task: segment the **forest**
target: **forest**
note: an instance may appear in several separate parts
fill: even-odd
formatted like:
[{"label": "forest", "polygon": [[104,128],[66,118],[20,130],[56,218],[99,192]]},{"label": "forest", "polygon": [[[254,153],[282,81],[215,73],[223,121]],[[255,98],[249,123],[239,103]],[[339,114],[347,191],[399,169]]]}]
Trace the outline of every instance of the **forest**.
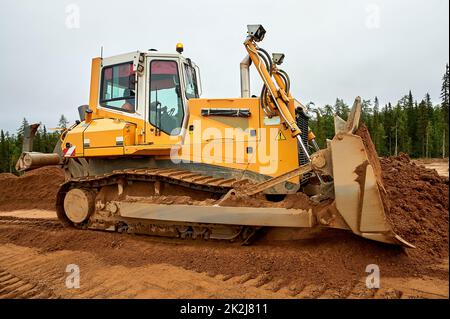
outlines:
[{"label": "forest", "polygon": [[[380,107],[378,98],[368,99],[363,99],[361,121],[365,123],[368,128],[377,151],[380,156],[388,156],[397,155],[401,152],[408,154],[411,158],[425,158],[448,157],[449,145],[449,67],[447,63],[442,82],[440,98],[441,103],[434,106],[428,93],[418,101],[411,91],[402,97],[395,104],[389,103]],[[320,146],[324,148],[326,139],[334,136],[334,124],[333,115],[336,114],[346,120],[351,107],[338,97],[334,105],[328,105],[309,109],[316,114],[311,117],[310,126],[316,136]]]},{"label": "forest", "polygon": [[[389,156],[396,155],[401,152],[406,153],[413,158],[426,158],[449,157],[449,68],[448,63],[443,77],[439,104],[433,104],[429,93],[422,97],[415,97],[411,91],[403,96],[395,103],[391,103],[381,106],[377,97],[370,99],[363,99],[362,108],[362,120],[368,128],[377,151],[380,156]],[[325,147],[326,141],[334,136],[334,113],[346,120],[351,107],[338,97],[333,105],[317,106],[313,105],[309,106],[311,118],[309,124],[316,136],[318,144],[321,148]],[[0,131],[0,173],[5,172],[17,173],[15,169],[15,164],[21,153],[24,128],[29,122],[24,118],[20,127],[14,132]],[[69,122],[64,115],[60,116],[57,130],[49,132],[45,125],[41,125],[34,140],[34,152],[52,152],[59,138],[61,129],[67,128]]]}]

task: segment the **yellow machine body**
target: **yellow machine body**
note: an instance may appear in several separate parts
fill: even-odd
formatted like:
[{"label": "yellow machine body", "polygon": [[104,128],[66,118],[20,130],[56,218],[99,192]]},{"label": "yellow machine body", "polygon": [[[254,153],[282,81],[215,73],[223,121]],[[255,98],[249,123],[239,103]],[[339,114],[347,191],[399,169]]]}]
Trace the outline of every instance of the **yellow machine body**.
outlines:
[{"label": "yellow machine body", "polygon": [[[71,158],[150,156],[158,160],[170,160],[172,151],[178,150],[180,160],[219,166],[258,173],[264,172],[266,176],[278,176],[299,166],[297,141],[283,123],[279,117],[268,118],[261,109],[259,98],[237,98],[215,99],[193,98],[186,101],[189,114],[189,118],[183,135],[174,136],[158,130],[146,120],[99,106],[99,89],[102,60],[96,57],[92,62],[92,70],[89,108],[92,112],[91,118],[81,122],[66,133],[61,144],[63,149],[74,146],[76,151],[70,155]],[[220,109],[249,110],[250,117],[213,116],[201,115],[202,109]],[[295,99],[289,98],[289,111],[295,113]],[[294,177],[291,182],[298,183],[299,177]],[[262,154],[269,151],[271,154]]]}]

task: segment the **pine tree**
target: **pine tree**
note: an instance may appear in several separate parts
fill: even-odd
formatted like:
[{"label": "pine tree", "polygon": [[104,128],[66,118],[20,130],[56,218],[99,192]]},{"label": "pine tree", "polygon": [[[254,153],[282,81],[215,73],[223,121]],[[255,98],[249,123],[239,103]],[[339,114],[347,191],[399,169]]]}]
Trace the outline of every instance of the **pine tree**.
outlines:
[{"label": "pine tree", "polygon": [[427,129],[429,120],[428,119],[428,113],[427,102],[425,99],[420,102],[418,106],[417,127],[417,143],[419,151],[419,152],[418,156],[423,157],[427,156],[426,155],[426,139],[428,131]]},{"label": "pine tree", "polygon": [[447,63],[446,67],[446,71],[443,77],[442,81],[443,81],[441,89],[441,112],[443,128],[443,134],[442,136],[444,149],[442,155],[444,157],[448,156],[449,152],[449,95],[450,90],[449,85],[449,66]]},{"label": "pine tree", "polygon": [[[335,133],[334,120],[333,111],[331,105],[326,105],[324,108],[324,116],[323,120],[324,126],[324,136],[329,139],[333,138]],[[325,145],[325,140],[324,142],[324,147]]]},{"label": "pine tree", "polygon": [[432,124],[432,122],[434,115],[434,107],[429,93],[427,93],[425,97],[425,99],[427,110],[427,118],[426,137],[425,135],[426,143],[426,158],[430,157],[433,152],[433,148],[432,146],[433,144],[431,140],[431,137],[433,133],[434,127]]},{"label": "pine tree", "polygon": [[42,132],[43,136],[43,143],[44,147],[43,148],[43,152],[48,153],[53,152],[53,148],[51,144],[52,140],[51,142],[50,134],[47,131],[46,127],[44,124]]},{"label": "pine tree", "polygon": [[381,121],[380,111],[379,106],[379,101],[378,96],[374,98],[373,110],[372,115],[370,120],[368,120],[370,124],[369,130],[373,142],[377,151],[379,155],[385,154],[386,150],[384,146],[385,134],[383,125]]},{"label": "pine tree", "polygon": [[431,122],[433,123],[432,127],[431,136],[431,146],[432,150],[431,157],[435,158],[440,157],[442,157],[442,153],[443,137],[444,129],[443,124],[441,119],[442,115],[442,110],[441,105],[438,105],[434,108],[432,120]]},{"label": "pine tree", "polygon": [[61,115],[61,116],[58,123],[58,127],[61,128],[66,129],[68,124],[69,124],[69,122],[65,116],[63,115]]},{"label": "pine tree", "polygon": [[29,126],[29,122],[25,119],[27,118],[23,118],[22,123],[18,130],[17,129],[17,133],[19,136],[23,136],[24,132],[26,126]]},{"label": "pine tree", "polygon": [[23,140],[21,136],[12,135],[11,138],[11,143],[10,147],[11,151],[9,165],[10,165],[9,170],[11,172],[15,172],[15,165],[20,156],[22,152],[22,146]]},{"label": "pine tree", "polygon": [[345,120],[348,118],[348,113],[349,115],[350,110],[349,106],[341,99],[337,98],[334,107],[334,112],[340,117]]},{"label": "pine tree", "polygon": [[1,144],[4,144],[6,154],[1,156],[5,156],[5,158],[3,158],[4,168],[4,172],[10,172],[9,165],[11,154],[11,139],[9,134],[6,130],[6,132],[4,132],[4,142]]},{"label": "pine tree", "polygon": [[331,139],[334,135],[334,128],[333,111],[331,105],[326,105],[323,107],[319,107],[315,110],[316,116],[316,125],[310,127],[315,127],[314,131],[316,135],[316,140],[321,148],[326,148],[326,139]]},{"label": "pine tree", "polygon": [[8,170],[8,161],[7,163],[8,155],[7,144],[5,135],[3,130],[1,130],[0,133],[0,172],[7,172]]},{"label": "pine tree", "polygon": [[399,101],[394,110],[394,116],[395,122],[394,126],[395,142],[395,155],[401,152],[406,152],[409,147],[408,131],[407,120],[407,115],[401,102],[403,101]]},{"label": "pine tree", "polygon": [[364,100],[362,101],[361,110],[361,121],[366,124],[370,132],[372,128],[371,118],[372,112],[372,105],[371,100]]},{"label": "pine tree", "polygon": [[408,138],[409,139],[407,152],[413,157],[416,153],[417,128],[417,109],[414,102],[413,96],[410,90],[407,96],[404,107],[406,110],[407,116]]},{"label": "pine tree", "polygon": [[393,114],[392,104],[390,102],[384,107],[383,112],[383,125],[385,133],[385,147],[388,155],[393,155],[394,150],[395,134],[395,120]]}]

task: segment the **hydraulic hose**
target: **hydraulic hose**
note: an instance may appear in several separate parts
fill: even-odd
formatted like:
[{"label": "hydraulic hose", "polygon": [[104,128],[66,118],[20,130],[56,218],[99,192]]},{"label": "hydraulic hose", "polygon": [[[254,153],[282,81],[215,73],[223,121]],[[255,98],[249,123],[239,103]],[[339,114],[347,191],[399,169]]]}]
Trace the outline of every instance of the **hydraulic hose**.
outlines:
[{"label": "hydraulic hose", "polygon": [[[265,114],[270,117],[273,113],[267,105],[268,105],[267,100],[267,88],[265,84],[264,83],[261,91],[260,100],[261,106]],[[257,49],[257,53],[263,62],[268,72],[271,73],[272,71],[272,64],[270,58],[268,54],[264,49],[258,48]]]},{"label": "hydraulic hose", "polygon": [[280,69],[278,69],[278,71],[280,75],[283,79],[285,81],[286,89],[286,94],[289,94],[290,90],[290,79],[288,75],[284,70]]},{"label": "hydraulic hose", "polygon": [[260,98],[260,103],[263,110],[265,114],[269,117],[271,117],[273,112],[268,108],[267,97],[267,87],[264,85],[263,84]]},{"label": "hydraulic hose", "polygon": [[272,66],[272,60],[268,52],[262,48],[259,48],[258,46],[257,51],[258,51],[264,54],[268,62],[266,65],[268,68],[270,74],[272,69],[273,64]]},{"label": "hydraulic hose", "polygon": [[258,52],[258,54],[261,59],[264,63],[269,73],[271,73],[270,60],[267,60],[266,56],[265,56],[262,54]]}]

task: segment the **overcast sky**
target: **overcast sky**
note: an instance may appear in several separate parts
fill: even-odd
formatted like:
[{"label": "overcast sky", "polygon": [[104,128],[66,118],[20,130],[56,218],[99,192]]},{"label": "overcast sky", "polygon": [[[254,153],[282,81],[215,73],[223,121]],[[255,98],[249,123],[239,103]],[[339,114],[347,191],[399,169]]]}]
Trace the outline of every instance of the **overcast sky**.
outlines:
[{"label": "overcast sky", "polygon": [[[100,55],[100,47],[104,46],[104,56],[154,48],[162,52],[174,52],[176,43],[181,41],[185,47],[184,55],[193,59],[201,68],[204,97],[239,97],[239,63],[246,53],[242,43],[246,37],[246,24],[263,24],[268,33],[260,46],[271,52],[284,52],[286,56],[283,68],[290,74],[292,90],[296,98],[305,103],[313,100],[317,105],[332,104],[340,96],[350,105],[357,94],[368,100],[378,95],[381,103],[395,102],[410,90],[418,100],[430,91],[433,101],[438,102],[442,76],[449,56],[449,0],[368,0],[275,1],[255,0],[147,1],[119,0],[110,1],[12,0],[0,0],[0,79],[1,107],[0,128],[14,132],[24,116],[31,122],[42,122],[49,127],[55,127],[61,113],[73,121],[78,117],[76,107],[88,103],[91,58]],[[261,85],[255,72],[252,68],[252,94],[258,94]]]}]

